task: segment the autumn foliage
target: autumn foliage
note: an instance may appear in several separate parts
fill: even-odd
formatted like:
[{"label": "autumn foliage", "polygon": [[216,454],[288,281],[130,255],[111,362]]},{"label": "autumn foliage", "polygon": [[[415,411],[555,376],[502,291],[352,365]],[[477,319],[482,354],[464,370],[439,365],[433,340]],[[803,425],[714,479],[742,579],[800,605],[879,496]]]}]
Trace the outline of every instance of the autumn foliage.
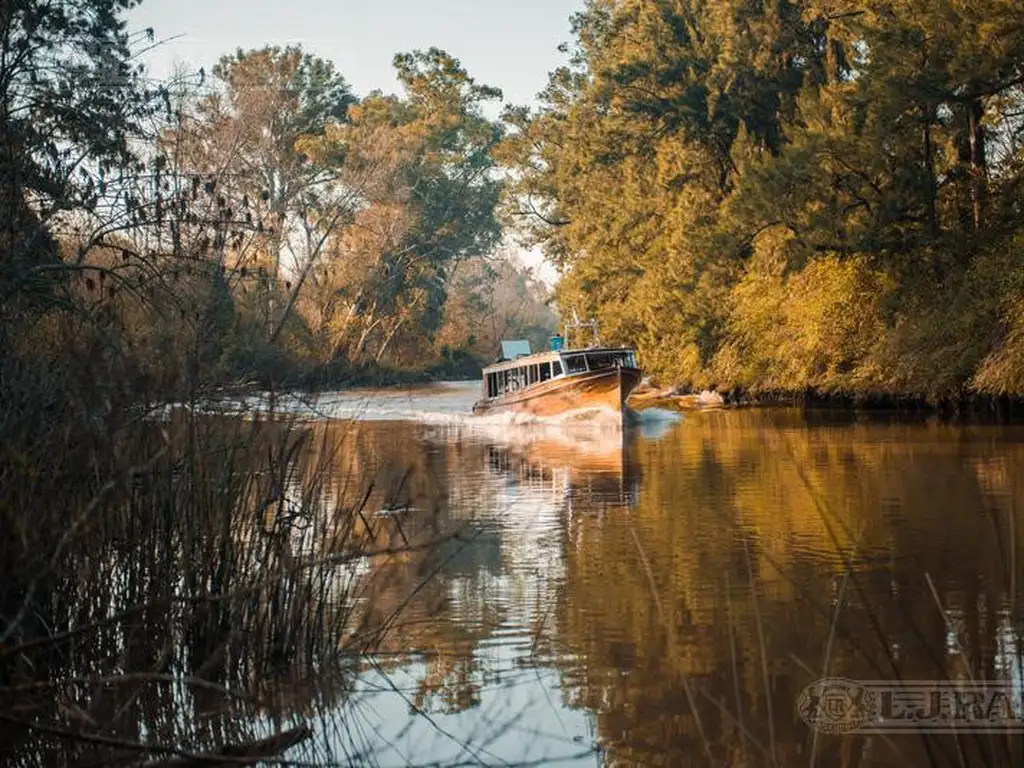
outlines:
[{"label": "autumn foliage", "polygon": [[966,393],[1021,394],[1019,309],[1022,295],[1020,190],[1024,157],[1024,44],[1018,4],[1009,0],[875,0],[853,5],[824,0],[787,0],[777,3],[682,0],[592,0],[576,18],[570,65],[553,73],[539,110],[511,109],[505,117],[515,126],[501,150],[517,170],[510,202],[534,237],[567,272],[559,288],[559,303],[597,316],[616,341],[639,343],[645,367],[667,383],[732,390],[907,395],[944,399]]}]

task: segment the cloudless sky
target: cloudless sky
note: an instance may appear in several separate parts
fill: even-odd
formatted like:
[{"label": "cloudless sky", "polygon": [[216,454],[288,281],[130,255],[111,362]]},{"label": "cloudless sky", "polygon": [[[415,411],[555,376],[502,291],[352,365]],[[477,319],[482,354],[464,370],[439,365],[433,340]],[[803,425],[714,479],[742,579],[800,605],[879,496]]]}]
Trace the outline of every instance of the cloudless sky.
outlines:
[{"label": "cloudless sky", "polygon": [[360,96],[376,88],[390,93],[398,90],[391,64],[394,53],[437,46],[457,57],[477,81],[503,89],[506,103],[529,103],[546,85],[547,73],[566,60],[556,47],[570,38],[569,16],[582,8],[583,0],[146,0],[127,17],[134,31],[152,26],[159,40],[183,35],[149,53],[145,59],[154,78],[171,75],[175,61],[208,69],[220,55],[242,49],[299,43],[307,50],[332,61]]}]

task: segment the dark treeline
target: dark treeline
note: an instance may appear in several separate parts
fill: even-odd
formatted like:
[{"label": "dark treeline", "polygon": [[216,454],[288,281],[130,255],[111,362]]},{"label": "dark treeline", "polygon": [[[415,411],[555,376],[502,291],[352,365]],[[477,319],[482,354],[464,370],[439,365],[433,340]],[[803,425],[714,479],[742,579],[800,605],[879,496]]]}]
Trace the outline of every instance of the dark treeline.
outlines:
[{"label": "dark treeline", "polygon": [[595,314],[614,341],[638,342],[645,366],[667,383],[753,392],[808,391],[859,396],[910,396],[941,400],[979,393],[1020,395],[1024,391],[1021,186],[1024,149],[1024,29],[1016,0],[782,0],[590,0],[575,20],[570,65],[553,73],[540,110],[513,110],[506,117],[517,126],[504,149],[519,168],[514,195],[536,238],[568,273],[559,288],[560,304]]}]

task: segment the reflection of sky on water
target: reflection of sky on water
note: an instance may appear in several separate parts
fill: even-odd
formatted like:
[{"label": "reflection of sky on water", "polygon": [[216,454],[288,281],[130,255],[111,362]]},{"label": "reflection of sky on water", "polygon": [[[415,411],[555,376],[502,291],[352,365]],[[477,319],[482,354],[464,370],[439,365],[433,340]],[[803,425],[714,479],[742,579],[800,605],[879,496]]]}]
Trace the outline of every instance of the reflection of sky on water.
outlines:
[{"label": "reflection of sky on water", "polygon": [[1007,682],[1013,689],[1012,703],[1016,717],[1024,717],[1024,665],[1022,665],[1022,656],[1024,649],[1021,636],[1014,624],[1013,619],[1009,612],[1004,610],[999,612],[999,620],[996,635],[997,649],[994,660],[995,671],[999,680]]},{"label": "reflection of sky on water", "polygon": [[681,415],[674,412],[657,408],[650,408],[637,413],[636,427],[641,437],[646,440],[655,441],[665,438],[675,425],[682,419]]},{"label": "reflection of sky on water", "polygon": [[474,661],[496,678],[484,689],[472,717],[442,714],[426,714],[410,719],[410,707],[419,681],[427,674],[426,664],[413,663],[398,671],[368,673],[360,681],[355,702],[346,708],[346,716],[358,722],[358,726],[369,738],[374,763],[384,766],[471,764],[475,765],[513,765],[533,762],[543,765],[590,766],[601,763],[596,752],[594,723],[588,711],[566,709],[558,690],[558,674],[554,669],[526,667],[522,662],[530,660],[520,644],[503,643],[483,645],[474,653]]},{"label": "reflection of sky on water", "polygon": [[[367,750],[366,761],[382,765],[500,764],[530,762],[558,765],[595,765],[595,716],[588,710],[570,709],[563,698],[558,671],[546,665],[537,641],[554,617],[550,614],[566,576],[565,541],[566,519],[574,513],[589,513],[598,501],[613,508],[635,501],[637,481],[622,478],[623,436],[620,430],[585,424],[513,423],[506,418],[467,421],[465,414],[477,394],[477,386],[455,385],[431,391],[407,390],[322,396],[313,404],[297,399],[277,403],[293,413],[385,422],[414,416],[429,441],[448,446],[465,442],[481,446],[468,455],[484,458],[480,466],[460,466],[446,477],[448,515],[471,526],[471,542],[440,553],[446,563],[441,576],[448,599],[446,613],[463,627],[484,631],[461,668],[470,675],[456,684],[479,691],[471,715],[440,711],[414,712],[413,699],[431,673],[430,659],[439,651],[416,652],[408,663],[367,669],[357,681],[358,694],[340,712],[348,724],[336,747],[339,753],[359,743]],[[649,411],[629,430],[647,440],[660,440],[679,418],[669,412]],[[312,554],[315,525],[291,531],[295,553]],[[353,579],[373,578],[372,570],[367,565],[343,575],[345,590]],[[300,483],[290,482],[285,489],[286,504],[297,506]],[[339,501],[330,487],[321,501],[328,511]],[[336,727],[324,722],[324,733]]]},{"label": "reflection of sky on water", "polygon": [[[600,431],[578,436],[542,425],[465,424],[455,407],[473,400],[475,389],[455,387],[433,399],[423,393],[396,394],[378,413],[400,404],[424,409],[409,434],[440,447],[432,471],[443,471],[448,520],[469,526],[474,542],[446,564],[441,582],[448,599],[445,619],[459,626],[459,648],[408,648],[410,655],[359,677],[360,695],[341,712],[382,765],[515,764],[600,764],[593,733],[600,721],[607,753],[635,744],[641,755],[674,748],[672,725],[659,732],[654,716],[681,717],[674,679],[700,675],[732,696],[732,653],[753,670],[764,652],[796,691],[804,680],[791,661],[817,659],[822,649],[802,631],[831,631],[833,611],[870,654],[877,630],[863,611],[877,609],[885,654],[917,679],[955,678],[963,659],[979,649],[961,647],[980,623],[990,670],[1024,696],[1019,634],[1008,610],[996,615],[975,592],[959,592],[979,575],[962,548],[976,532],[969,510],[1007,507],[1013,475],[999,460],[964,460],[962,444],[916,427],[814,427],[768,411],[682,416],[654,409],[644,413],[626,437],[645,475],[608,470],[621,436]],[[447,657],[454,666],[440,683],[471,690],[471,708],[449,714],[440,691],[423,712],[409,719],[410,703]],[[654,587],[679,623],[676,652],[665,653],[656,612],[642,604]],[[862,674],[846,638],[837,632],[834,649],[845,674]],[[934,574],[946,615],[943,619],[923,584],[924,567]],[[652,571],[647,580],[630,572],[640,545]],[[641,589],[606,582],[605,562],[618,564],[617,580],[637,582]],[[840,602],[839,588],[849,566],[857,570],[856,584]],[[757,703],[761,679],[754,673],[742,692]],[[808,608],[812,598],[825,608],[824,620]],[[753,703],[751,727],[764,729],[757,708]],[[792,705],[784,695],[773,703],[778,713]],[[786,737],[788,747],[799,745],[803,731]],[[944,483],[946,499],[936,497],[937,477]],[[992,447],[981,440],[970,447],[983,453]],[[722,649],[742,640],[747,652]],[[651,717],[638,715],[650,701]]]},{"label": "reflection of sky on water", "polygon": [[499,765],[534,761],[552,765],[594,765],[594,727],[588,712],[568,709],[561,695],[557,671],[541,666],[536,654],[535,632],[542,629],[565,568],[561,550],[561,511],[565,496],[565,477],[520,484],[507,474],[490,471],[466,473],[467,481],[449,487],[449,502],[455,507],[474,510],[476,537],[468,549],[485,551],[464,556],[481,562],[469,573],[456,562],[454,578],[445,578],[450,613],[464,626],[483,627],[488,612],[498,611],[503,618],[471,652],[469,685],[479,688],[479,701],[468,718],[465,713],[415,712],[412,702],[421,682],[430,674],[426,660],[413,661],[397,669],[371,670],[361,676],[353,703],[345,707],[345,717],[358,721],[374,763],[385,766],[470,764]]},{"label": "reflection of sky on water", "polygon": [[444,444],[470,443],[478,447],[467,452],[480,466],[460,465],[446,477],[446,500],[451,518],[469,525],[472,542],[447,560],[441,576],[448,600],[446,616],[484,635],[474,642],[469,658],[451,662],[470,675],[456,684],[476,690],[479,699],[470,712],[451,714],[433,709],[409,719],[411,705],[423,681],[430,678],[434,648],[425,655],[410,647],[414,659],[395,668],[368,669],[358,680],[359,695],[345,709],[345,717],[356,720],[377,765],[516,764],[595,765],[595,726],[590,711],[569,709],[564,700],[558,672],[547,665],[538,644],[541,633],[550,633],[557,593],[566,579],[565,520],[575,495],[582,494],[581,504],[600,492],[602,478],[616,490],[621,484],[622,433],[595,431],[571,434],[535,427],[465,428],[453,422],[429,427],[426,439]]}]

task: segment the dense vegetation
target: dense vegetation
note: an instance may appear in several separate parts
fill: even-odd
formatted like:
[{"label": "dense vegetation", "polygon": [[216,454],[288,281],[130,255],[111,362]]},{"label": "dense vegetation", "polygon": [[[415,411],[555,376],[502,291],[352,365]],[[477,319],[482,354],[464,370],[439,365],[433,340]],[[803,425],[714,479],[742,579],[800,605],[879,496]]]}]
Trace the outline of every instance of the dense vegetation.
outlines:
[{"label": "dense vegetation", "polygon": [[511,198],[534,238],[566,272],[558,290],[560,305],[596,315],[611,340],[638,343],[646,367],[668,383],[736,390],[915,395],[932,398],[1024,392],[1024,274],[1018,254],[1024,239],[1021,192],[1024,166],[1024,30],[1016,0],[868,0],[856,4],[830,0],[590,0],[575,20],[571,64],[553,73],[539,110],[511,109],[506,117],[516,127],[502,149],[516,170]]},{"label": "dense vegetation", "polygon": [[[314,431],[268,408],[248,419],[215,417],[203,410],[224,387],[303,385],[473,373],[503,334],[541,334],[552,321],[543,291],[505,249],[497,211],[502,185],[492,153],[504,130],[481,111],[500,92],[476,83],[453,57],[437,49],[395,57],[404,95],[356,97],[330,63],[295,48],[245,51],[224,57],[207,78],[186,76],[152,87],[134,56],[152,34],[131,36],[122,18],[136,0],[27,0],[0,8],[0,763],[130,765],[161,756],[178,765],[275,755],[310,736],[309,717],[345,698],[351,670],[395,622],[402,603],[369,603],[379,614],[355,612],[349,590],[366,595],[371,581],[412,550],[431,554],[439,543],[408,524],[394,542],[366,504],[392,509],[398,491],[361,466],[346,474],[338,438],[317,443]],[[323,762],[355,743],[331,733],[331,757],[306,749]],[[409,574],[417,590],[429,576],[426,566]],[[419,518],[428,530],[434,508]]]},{"label": "dense vegetation", "polygon": [[[134,56],[149,36],[130,36],[122,16],[137,0],[23,0],[0,8],[0,763],[114,765],[164,757],[172,765],[226,763],[275,754],[310,736],[309,722],[347,698],[356,664],[378,649],[405,649],[396,616],[426,590],[439,565],[466,543],[442,523],[449,501],[439,487],[405,523],[394,511],[440,470],[436,451],[415,467],[380,473],[382,458],[413,442],[403,424],[386,445],[352,443],[347,424],[309,426],[271,412],[224,418],[203,410],[223,386],[334,384],[394,377],[472,373],[505,336],[544,337],[554,322],[541,288],[505,251],[504,212],[511,214],[563,269],[561,306],[600,317],[608,341],[638,342],[648,369],[675,383],[726,388],[919,393],[939,397],[963,391],[1020,393],[1024,387],[1024,271],[1017,262],[1024,106],[1024,27],[1012,0],[866,2],[854,8],[824,2],[593,0],[577,19],[572,65],[554,74],[541,110],[509,109],[504,124],[486,117],[499,91],[476,82],[452,55],[433,49],[395,57],[403,94],[356,96],[331,63],[294,47],[227,54],[209,73],[151,87]],[[438,656],[416,700],[437,698],[451,711],[475,705],[466,667]],[[623,555],[600,537],[595,515],[570,563],[570,579]],[[318,718],[319,758],[362,764],[373,756],[345,753],[344,722]],[[649,615],[634,625],[641,641],[653,615],[640,568],[631,568],[618,602]],[[566,634],[585,632],[593,612],[564,610],[556,618]],[[667,497],[698,497],[653,463]],[[713,429],[696,436],[734,458]]]},{"label": "dense vegetation", "polygon": [[544,288],[505,248],[497,211],[502,183],[491,151],[503,136],[502,124],[484,117],[480,108],[502,92],[476,83],[453,57],[438,49],[395,56],[395,64],[405,95],[356,97],[331,63],[295,48],[242,51],[221,58],[208,81],[202,72],[147,90],[117,12],[129,4],[82,1],[57,11],[44,2],[13,14],[8,50],[28,54],[11,60],[5,94],[4,254],[0,264],[8,337],[2,349],[54,353],[55,343],[82,350],[84,334],[132,368],[118,377],[133,386],[177,395],[203,384],[254,381],[265,385],[388,379],[388,369],[404,376],[472,374],[498,348],[494,330],[536,335],[554,323]]}]

